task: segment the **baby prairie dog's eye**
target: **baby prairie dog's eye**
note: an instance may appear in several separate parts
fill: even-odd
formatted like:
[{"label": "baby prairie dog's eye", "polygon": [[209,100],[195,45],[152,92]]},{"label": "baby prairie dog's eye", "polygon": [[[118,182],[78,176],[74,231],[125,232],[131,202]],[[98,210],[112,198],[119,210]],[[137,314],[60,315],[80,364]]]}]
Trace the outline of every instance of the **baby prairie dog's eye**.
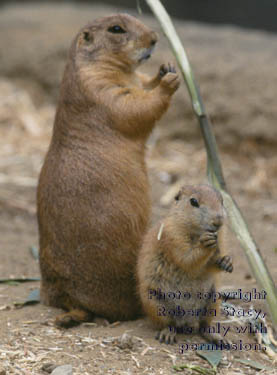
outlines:
[{"label": "baby prairie dog's eye", "polygon": [[190,200],[191,205],[195,207],[199,207],[199,204],[197,200],[198,199],[192,198]]},{"label": "baby prairie dog's eye", "polygon": [[113,25],[115,26],[112,26],[108,28],[108,32],[122,34],[127,32],[122,28],[122,27],[118,25]]}]

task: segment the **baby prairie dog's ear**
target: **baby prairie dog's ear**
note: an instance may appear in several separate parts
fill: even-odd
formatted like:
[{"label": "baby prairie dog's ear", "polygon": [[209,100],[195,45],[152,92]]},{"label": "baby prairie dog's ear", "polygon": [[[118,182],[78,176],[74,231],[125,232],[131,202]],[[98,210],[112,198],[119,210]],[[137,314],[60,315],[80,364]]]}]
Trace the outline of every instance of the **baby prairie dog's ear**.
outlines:
[{"label": "baby prairie dog's ear", "polygon": [[182,191],[180,190],[177,194],[176,196],[175,194],[174,200],[175,198],[175,203],[176,203],[181,199],[181,195]]}]

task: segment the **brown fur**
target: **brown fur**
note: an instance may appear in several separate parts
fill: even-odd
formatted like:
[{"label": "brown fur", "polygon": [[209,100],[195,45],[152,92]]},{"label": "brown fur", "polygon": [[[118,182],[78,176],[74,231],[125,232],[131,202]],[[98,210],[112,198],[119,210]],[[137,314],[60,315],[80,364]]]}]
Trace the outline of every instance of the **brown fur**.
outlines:
[{"label": "brown fur", "polygon": [[[199,186],[187,186],[183,187],[177,197],[173,208],[162,222],[155,226],[146,234],[142,248],[139,254],[137,267],[139,292],[143,306],[145,311],[157,328],[162,329],[168,326],[180,327],[186,324],[193,327],[210,325],[213,319],[209,317],[196,318],[197,317],[177,319],[169,316],[159,316],[158,311],[159,307],[164,306],[170,310],[180,304],[184,310],[204,308],[216,309],[218,314],[218,304],[200,300],[195,294],[199,292],[209,292],[216,287],[216,275],[222,268],[231,272],[232,266],[229,257],[223,257],[221,250],[223,243],[222,225],[223,221],[223,207],[221,195],[210,186],[201,185]],[[150,290],[159,291],[164,292],[174,292],[178,291],[191,293],[191,299],[159,300],[148,295]],[[162,341],[173,342],[176,337],[162,331],[158,338]],[[195,207],[190,203],[191,198],[197,199],[200,207]],[[219,338],[211,335],[209,338],[215,341]],[[227,264],[223,263],[227,258]]]},{"label": "brown fur", "polygon": [[[149,189],[144,157],[145,142],[155,123],[168,108],[171,97],[179,86],[178,75],[169,69],[165,74],[160,72],[152,79],[135,71],[142,61],[149,57],[157,38],[156,34],[136,19],[126,14],[119,14],[97,20],[81,29],[72,44],[60,91],[60,97],[55,120],[52,139],[40,176],[38,190],[38,217],[40,238],[41,296],[43,303],[73,311],[72,321],[77,320],[79,308],[81,320],[85,320],[86,312],[102,316],[113,321],[134,318],[140,314],[141,308],[135,293],[135,266],[137,254],[148,222],[150,210]],[[109,32],[109,28],[118,24],[126,33]]]}]

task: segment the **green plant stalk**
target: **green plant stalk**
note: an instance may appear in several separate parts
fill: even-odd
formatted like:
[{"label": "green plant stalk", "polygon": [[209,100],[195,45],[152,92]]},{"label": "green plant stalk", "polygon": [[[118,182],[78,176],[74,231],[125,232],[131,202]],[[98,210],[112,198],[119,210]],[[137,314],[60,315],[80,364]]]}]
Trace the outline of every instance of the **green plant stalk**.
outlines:
[{"label": "green plant stalk", "polygon": [[191,67],[186,54],[179,37],[170,18],[165,9],[159,0],[145,0],[153,12],[159,22],[162,29],[170,44],[186,83],[192,102],[193,109],[198,119],[205,144],[207,155],[207,170],[208,178],[212,185],[222,192],[224,203],[232,228],[236,235],[244,251],[249,263],[253,274],[260,288],[265,290],[267,294],[266,299],[274,327],[277,329],[277,291],[270,274],[261,256],[257,246],[237,205],[230,195],[227,191],[221,165],[218,155],[216,142],[211,125],[206,113],[198,87],[195,81]]}]

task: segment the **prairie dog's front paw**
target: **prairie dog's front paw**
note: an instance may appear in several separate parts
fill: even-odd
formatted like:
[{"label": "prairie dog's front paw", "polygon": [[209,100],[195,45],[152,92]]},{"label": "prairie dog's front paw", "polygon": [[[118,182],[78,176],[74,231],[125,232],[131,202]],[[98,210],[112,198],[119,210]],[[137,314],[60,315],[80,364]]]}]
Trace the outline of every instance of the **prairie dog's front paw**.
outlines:
[{"label": "prairie dog's front paw", "polygon": [[216,263],[219,268],[227,272],[231,273],[233,270],[232,258],[229,256],[224,256],[220,258],[216,261]]},{"label": "prairie dog's front paw", "polygon": [[180,84],[180,81],[178,75],[175,73],[167,73],[161,80],[161,85],[163,89],[164,89],[171,95],[177,90]]},{"label": "prairie dog's front paw", "polygon": [[161,80],[160,84],[163,89],[167,91],[168,94],[172,95],[178,88],[180,84],[180,80],[174,66],[170,64],[166,65],[165,64],[160,67],[159,75],[160,73]]},{"label": "prairie dog's front paw", "polygon": [[167,64],[169,65],[163,64],[160,66],[159,74],[161,78],[162,77],[166,75],[168,73],[176,73],[176,70],[173,64],[169,63]]},{"label": "prairie dog's front paw", "polygon": [[201,235],[200,240],[201,244],[205,247],[210,248],[214,248],[217,244],[217,232],[205,232],[205,233]]}]

